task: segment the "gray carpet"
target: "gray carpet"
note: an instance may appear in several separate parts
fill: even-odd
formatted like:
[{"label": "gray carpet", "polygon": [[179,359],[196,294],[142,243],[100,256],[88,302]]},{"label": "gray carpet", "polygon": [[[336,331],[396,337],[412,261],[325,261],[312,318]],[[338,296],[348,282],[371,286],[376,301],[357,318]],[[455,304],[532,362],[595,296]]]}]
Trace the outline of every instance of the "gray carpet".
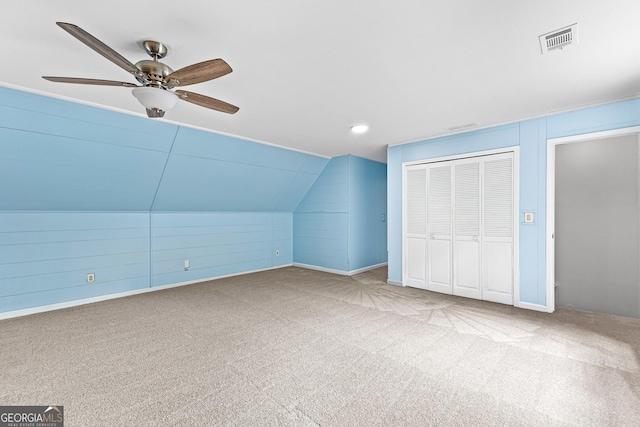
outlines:
[{"label": "gray carpet", "polygon": [[640,320],[560,309],[550,314],[388,285],[384,268],[351,277],[345,277],[290,267],[24,317],[0,321],[0,405],[64,405],[67,426],[261,426],[401,426],[405,425],[480,426],[564,426],[569,425],[640,426]]}]

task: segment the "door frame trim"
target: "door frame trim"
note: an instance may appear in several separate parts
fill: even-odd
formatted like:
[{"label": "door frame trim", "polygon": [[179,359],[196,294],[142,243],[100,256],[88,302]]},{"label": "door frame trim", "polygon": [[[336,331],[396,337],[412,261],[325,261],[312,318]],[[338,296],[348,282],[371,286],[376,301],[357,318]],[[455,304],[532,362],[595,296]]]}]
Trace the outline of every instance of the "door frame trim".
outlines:
[{"label": "door frame trim", "polygon": [[546,193],[546,306],[546,312],[552,312],[555,310],[555,246],[554,242],[555,228],[555,210],[556,146],[566,144],[583,142],[600,139],[622,136],[636,133],[640,133],[640,126],[633,126],[610,130],[573,135],[564,137],[552,138],[547,138],[547,157],[546,170],[547,174],[546,179],[547,184]]},{"label": "door frame trim", "polygon": [[519,247],[520,223],[520,157],[519,155],[520,147],[517,145],[502,148],[450,155],[438,157],[402,162],[402,255],[401,259],[402,271],[402,280],[401,285],[406,288],[407,258],[407,240],[406,236],[407,216],[406,203],[407,199],[406,176],[406,171],[408,166],[423,164],[428,164],[477,157],[481,157],[496,154],[509,153],[513,153],[513,184],[514,188],[513,199],[513,228],[514,232],[513,239],[513,306],[521,308],[520,293]]}]

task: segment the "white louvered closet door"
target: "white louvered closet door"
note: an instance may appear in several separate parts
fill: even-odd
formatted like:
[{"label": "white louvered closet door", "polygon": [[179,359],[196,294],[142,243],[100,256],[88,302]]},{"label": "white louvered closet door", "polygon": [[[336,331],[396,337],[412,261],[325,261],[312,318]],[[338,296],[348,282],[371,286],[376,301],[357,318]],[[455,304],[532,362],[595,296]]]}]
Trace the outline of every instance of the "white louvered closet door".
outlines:
[{"label": "white louvered closet door", "polygon": [[513,305],[514,275],[514,199],[514,153],[503,153],[427,164],[408,166],[406,170],[406,187],[405,205],[406,213],[404,281],[406,285],[444,293]]},{"label": "white louvered closet door", "polygon": [[427,227],[427,200],[426,165],[417,165],[406,168],[406,207],[406,247],[407,253],[405,259],[405,285],[426,289]]},{"label": "white louvered closet door", "polygon": [[427,194],[427,230],[428,234],[427,257],[427,289],[450,294],[452,293],[452,283],[451,279],[452,271],[452,200],[451,196],[452,186],[452,168],[449,163],[428,165]]},{"label": "white louvered closet door", "polygon": [[484,162],[483,183],[483,202],[482,265],[483,299],[506,304],[513,304],[514,271],[514,196],[513,156],[511,152],[488,157]]},{"label": "white louvered closet door", "polygon": [[480,241],[481,235],[481,195],[480,176],[481,162],[476,158],[454,161],[454,187],[453,191],[454,211],[453,267],[453,294],[478,299],[482,299],[481,276],[481,245]]}]

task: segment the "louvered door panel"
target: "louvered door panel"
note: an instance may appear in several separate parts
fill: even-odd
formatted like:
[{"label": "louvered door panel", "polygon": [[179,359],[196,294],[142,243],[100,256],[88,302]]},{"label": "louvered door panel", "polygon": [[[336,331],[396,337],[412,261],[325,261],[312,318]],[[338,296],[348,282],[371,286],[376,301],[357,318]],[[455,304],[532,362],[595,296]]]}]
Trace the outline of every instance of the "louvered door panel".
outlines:
[{"label": "louvered door panel", "polygon": [[427,289],[452,294],[452,288],[451,274],[452,270],[452,186],[452,167],[448,161],[446,165],[435,164],[428,167],[428,175],[427,186],[428,190],[427,201],[427,230],[428,234],[427,255]]},{"label": "louvered door panel", "polygon": [[413,169],[407,169],[407,232],[412,235],[426,235],[426,208],[427,204],[426,189],[426,168],[424,167]]},{"label": "louvered door panel", "polygon": [[513,202],[514,187],[513,166],[513,157],[511,153],[492,156],[484,161],[483,196],[483,221],[482,248],[483,258],[482,263],[483,299],[491,301],[509,304],[513,304],[513,285],[514,281],[513,260],[514,209]]},{"label": "louvered door panel", "polygon": [[477,159],[467,159],[454,162],[454,227],[453,250],[453,294],[478,299],[482,298],[481,290],[480,255],[481,247],[480,243],[481,213],[480,172],[481,162]]},{"label": "louvered door panel", "polygon": [[405,285],[426,289],[427,231],[427,178],[425,165],[407,167],[406,174],[406,200],[405,204],[407,225],[406,238],[405,270],[404,274]]},{"label": "louvered door panel", "polygon": [[513,167],[511,158],[505,158],[496,160],[488,160],[484,162],[484,236],[512,238],[513,234]]}]

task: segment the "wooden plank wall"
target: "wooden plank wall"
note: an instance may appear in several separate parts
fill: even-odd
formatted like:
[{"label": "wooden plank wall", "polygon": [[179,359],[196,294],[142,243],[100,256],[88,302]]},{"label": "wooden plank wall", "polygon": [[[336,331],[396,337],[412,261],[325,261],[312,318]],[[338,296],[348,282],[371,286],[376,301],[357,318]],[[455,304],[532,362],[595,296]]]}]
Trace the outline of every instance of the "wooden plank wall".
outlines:
[{"label": "wooden plank wall", "polygon": [[[58,303],[148,287],[150,266],[149,243],[149,213],[83,212],[1,212],[0,217],[0,312]],[[87,284],[87,273],[95,273],[95,282]]]}]

